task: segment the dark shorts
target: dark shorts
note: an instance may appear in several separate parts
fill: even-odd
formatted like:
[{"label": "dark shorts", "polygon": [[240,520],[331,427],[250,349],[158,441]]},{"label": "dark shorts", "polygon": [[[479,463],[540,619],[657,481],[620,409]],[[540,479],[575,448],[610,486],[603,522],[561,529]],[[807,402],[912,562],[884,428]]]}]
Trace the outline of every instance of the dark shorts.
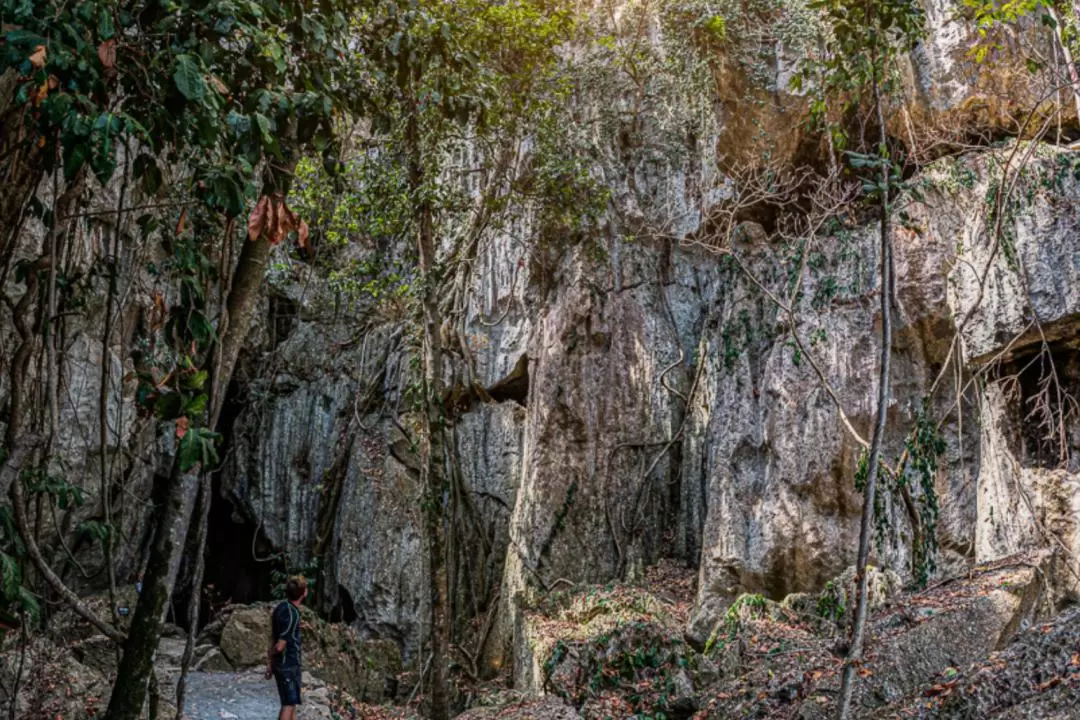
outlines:
[{"label": "dark shorts", "polygon": [[282,707],[302,705],[300,684],[301,678],[301,672],[299,667],[292,668],[278,668],[274,669],[274,675],[280,699],[280,703]]}]

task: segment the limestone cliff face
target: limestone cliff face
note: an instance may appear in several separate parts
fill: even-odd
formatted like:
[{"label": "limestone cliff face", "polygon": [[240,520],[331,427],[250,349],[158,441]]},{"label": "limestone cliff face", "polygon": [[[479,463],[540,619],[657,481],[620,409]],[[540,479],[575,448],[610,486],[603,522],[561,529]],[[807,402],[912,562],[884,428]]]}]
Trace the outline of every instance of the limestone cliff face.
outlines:
[{"label": "limestone cliff face", "polygon": [[[493,399],[466,407],[453,426],[461,473],[454,486],[453,600],[464,621],[457,631],[492,669],[522,659],[521,607],[538,593],[561,586],[640,576],[642,566],[671,557],[698,571],[698,594],[689,636],[702,641],[738,592],[786,593],[817,590],[854,560],[861,497],[853,483],[876,406],[879,316],[877,240],[873,226],[854,217],[824,229],[809,251],[794,329],[765,292],[784,296],[800,266],[798,249],[771,242],[751,216],[731,247],[760,286],[706,241],[718,211],[737,189],[719,169],[723,163],[820,158],[820,142],[804,130],[801,99],[787,85],[815,18],[799,4],[779,8],[767,33],[740,36],[693,61],[672,14],[619,1],[588,19],[600,35],[640,44],[642,66],[630,71],[607,45],[574,49],[581,71],[580,140],[611,200],[603,220],[583,239],[541,237],[528,216],[514,230],[485,235],[471,274],[463,329],[474,379]],[[921,410],[937,422],[946,447],[932,479],[937,501],[937,563],[944,571],[1038,547],[1057,549],[1056,599],[1079,593],[1080,441],[1080,216],[1079,153],[1046,147],[1035,151],[1001,205],[996,200],[1005,171],[1028,153],[1007,144],[931,164],[914,179],[923,199],[909,201],[894,231],[897,335],[886,457],[895,468]],[[420,658],[427,614],[425,561],[410,415],[414,349],[402,314],[336,296],[326,277],[282,255],[270,276],[260,325],[246,348],[228,408],[228,438],[211,554],[244,559],[228,590],[251,596],[274,555],[317,577],[321,609]],[[907,109],[891,118],[890,131],[898,139],[951,128],[1004,134],[1020,132],[1019,117],[1045,89],[1023,69],[1023,48],[1052,42],[1049,31],[1032,26],[984,66],[966,60],[975,31],[950,0],[935,0],[928,7],[929,35],[910,57]],[[119,346],[101,349],[101,313],[65,334],[61,419],[73,432],[57,440],[66,464],[88,489],[95,486],[100,363],[118,388],[130,366]],[[155,445],[135,416],[129,402],[109,409],[110,455],[131,479],[133,501],[124,507],[126,575],[137,573]],[[913,486],[910,508],[900,492],[886,494],[879,512],[888,522],[876,558],[910,578],[922,489]],[[157,288],[141,275],[132,289],[123,332],[132,332]],[[459,381],[466,362],[457,351],[447,363],[448,380]],[[71,523],[100,514],[100,497],[87,506]],[[5,307],[3,343],[16,342]],[[1076,123],[1066,100],[1065,130]]]},{"label": "limestone cliff face", "polygon": [[[454,431],[463,474],[460,522],[470,545],[454,550],[454,597],[467,614],[497,612],[483,649],[489,666],[510,663],[520,603],[554,585],[629,577],[660,557],[673,557],[699,570],[698,600],[689,636],[704,638],[735,594],[749,590],[775,596],[818,589],[853,561],[861,501],[853,482],[875,409],[879,318],[877,241],[872,225],[839,224],[817,238],[803,277],[795,329],[812,359],[793,346],[788,318],[733,264],[698,244],[713,207],[732,192],[715,161],[758,142],[740,131],[757,121],[792,157],[799,153],[799,119],[735,100],[752,85],[748,67],[732,56],[710,66],[715,102],[707,103],[673,78],[691,69],[659,63],[634,107],[634,82],[596,56],[586,110],[606,132],[595,139],[596,170],[612,193],[610,213],[588,243],[531,251],[498,233],[484,240],[465,323],[478,383],[488,388],[513,380],[518,388],[463,414]],[[909,202],[895,232],[897,342],[886,454],[895,468],[921,410],[934,418],[947,445],[932,480],[939,512],[920,516],[925,491],[887,493],[879,512],[888,520],[877,558],[911,577],[914,537],[936,518],[937,562],[945,571],[1037,546],[1080,550],[1077,520],[1077,329],[1080,325],[1080,238],[1074,156],[1070,151],[1039,149],[1000,212],[993,203],[1012,145],[930,165],[918,179],[922,200]],[[391,423],[385,408],[401,408],[410,379],[409,352],[393,323],[370,326],[330,312],[319,279],[300,274],[270,291],[296,315],[250,348],[247,385],[222,490],[272,547],[289,553],[294,565],[320,558],[327,606],[349,606],[361,628],[417,649],[424,628],[424,567],[407,430]],[[1018,58],[1004,52],[984,67],[964,65],[974,29],[939,2],[928,9],[929,37],[912,55],[909,115],[899,132],[930,130],[942,122],[968,122],[973,129],[1005,129],[1039,89],[1013,73]],[[750,226],[732,249],[772,293],[783,294],[798,260]],[[766,86],[784,97],[794,51],[765,54]],[[662,17],[645,15],[645,38],[660,59],[671,40]],[[1042,415],[1032,414],[1051,362],[1058,379]],[[634,5],[608,17],[615,34],[631,32]],[[1063,553],[1058,593],[1078,590]],[[987,77],[1011,79],[1004,95],[991,97]],[[1032,28],[1030,42],[1051,41]]]}]

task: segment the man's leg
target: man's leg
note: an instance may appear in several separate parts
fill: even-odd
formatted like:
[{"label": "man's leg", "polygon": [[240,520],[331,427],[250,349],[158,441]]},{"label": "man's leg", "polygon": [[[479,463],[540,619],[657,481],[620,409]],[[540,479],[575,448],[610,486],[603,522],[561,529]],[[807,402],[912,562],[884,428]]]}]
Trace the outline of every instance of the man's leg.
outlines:
[{"label": "man's leg", "polygon": [[289,705],[287,706],[282,706],[279,715],[279,720],[295,720],[296,712],[296,705]]}]

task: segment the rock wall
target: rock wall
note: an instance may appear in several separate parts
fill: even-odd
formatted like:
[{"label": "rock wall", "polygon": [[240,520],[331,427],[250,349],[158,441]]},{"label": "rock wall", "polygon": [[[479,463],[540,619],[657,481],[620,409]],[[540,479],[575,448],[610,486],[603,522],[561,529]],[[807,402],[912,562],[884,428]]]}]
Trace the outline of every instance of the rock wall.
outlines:
[{"label": "rock wall", "polygon": [[[843,217],[801,248],[769,240],[767,212],[735,218],[741,230],[729,246],[707,240],[738,185],[719,168],[769,160],[821,161],[821,140],[805,130],[802,99],[788,85],[815,16],[799,2],[772,8],[770,32],[736,33],[762,24],[760,12],[725,6],[732,39],[697,53],[683,24],[712,7],[690,1],[672,8],[600,2],[585,23],[608,42],[569,49],[581,79],[572,138],[611,197],[605,214],[585,237],[549,232],[531,215],[484,235],[468,275],[462,332],[472,365],[456,349],[447,363],[448,380],[458,383],[466,366],[494,402],[472,404],[456,419],[453,438],[462,476],[455,481],[451,577],[459,634],[489,671],[528,661],[522,609],[547,589],[641,577],[643,567],[667,557],[697,571],[699,584],[688,638],[703,642],[738,593],[759,591],[773,598],[817,590],[854,560],[861,499],[854,482],[875,411],[879,332],[878,241],[871,218]],[[1080,593],[1078,512],[1080,265],[1077,162],[1072,151],[1009,144],[930,164],[917,176],[894,231],[897,333],[885,457],[895,469],[922,412],[932,419],[946,446],[930,480],[937,508],[912,472],[906,499],[896,480],[878,510],[886,522],[875,559],[912,578],[918,528],[935,520],[940,573],[1034,548],[1058,549],[1053,581],[1059,603]],[[422,658],[428,603],[412,417],[415,341],[400,307],[338,293],[324,271],[364,254],[353,247],[310,265],[282,252],[275,259],[261,313],[229,396],[227,444],[215,522],[230,525],[233,542],[210,548],[239,567],[225,592],[261,600],[269,591],[268,566],[313,574],[320,610],[403,648],[407,662]],[[1028,27],[981,66],[965,58],[977,30],[947,0],[928,5],[929,32],[906,68],[907,103],[889,125],[896,139],[939,133],[950,123],[975,135],[1019,132],[1018,119],[1044,88],[1023,69],[1024,49],[1051,41],[1047,29]],[[64,337],[60,418],[73,431],[57,440],[64,466],[88,492],[88,504],[62,521],[70,529],[101,514],[95,486],[100,365],[118,388],[134,364],[119,337],[135,333],[158,288],[129,257],[123,267],[133,281],[118,340],[102,351],[101,278],[84,278],[89,309]],[[123,404],[108,408],[112,457],[132,490],[123,515],[122,582],[137,574],[154,468],[171,449],[139,423],[127,385]],[[103,228],[86,224],[68,265],[82,273]],[[795,326],[768,296],[785,298],[798,278]],[[21,254],[40,255],[45,235],[35,225]],[[0,308],[4,347],[15,342],[7,306]],[[635,47],[637,67],[624,65],[623,45]],[[1022,160],[1028,167],[1015,183],[1006,172]],[[1063,133],[1076,128],[1067,101]],[[24,287],[14,282],[3,290],[15,300]],[[101,563],[76,546],[75,557]]]},{"label": "rock wall", "polygon": [[[485,237],[473,275],[465,328],[478,382],[489,388],[516,377],[528,390],[463,414],[454,429],[465,489],[461,521],[476,544],[454,550],[454,602],[486,626],[483,661],[490,669],[507,665],[522,639],[519,609],[538,593],[556,586],[638,576],[642,566],[667,556],[699,569],[698,594],[689,637],[703,640],[736,594],[750,590],[774,597],[818,589],[854,559],[861,501],[853,482],[875,413],[879,333],[878,242],[871,219],[850,218],[826,229],[811,247],[796,306],[802,351],[791,342],[789,321],[762,289],[783,297],[798,266],[798,250],[771,242],[753,222],[730,249],[762,282],[758,285],[703,240],[713,208],[731,196],[732,186],[717,170],[717,158],[742,145],[736,129],[769,118],[726,97],[730,83],[713,86],[721,103],[701,106],[702,68],[674,65],[666,20],[629,5],[602,21],[619,38],[642,26],[655,63],[644,105],[627,105],[635,85],[598,49],[582,52],[594,98],[582,107],[605,132],[592,139],[597,173],[611,190],[610,212],[584,243],[541,242],[528,252],[507,233]],[[1076,458],[1075,335],[1080,309],[1075,163],[1069,151],[1041,149],[999,209],[994,200],[1013,145],[931,164],[913,183],[920,191],[894,229],[897,333],[885,458],[896,469],[921,412],[932,418],[946,446],[930,479],[936,510],[910,468],[908,498],[894,480],[878,511],[886,521],[876,557],[910,579],[914,571],[913,541],[923,525],[936,522],[937,566],[943,573],[1033,547],[1076,548],[1076,463],[1049,466],[1031,435],[1030,382],[1012,380],[1044,346],[1061,374],[1057,409],[1063,446]],[[295,266],[270,291],[296,315],[283,324],[270,316],[262,339],[252,344],[223,492],[267,543],[300,568],[318,556],[326,609],[350,607],[360,629],[401,643],[410,657],[421,647],[427,601],[416,482],[409,458],[409,428],[396,426],[387,410],[407,408],[410,350],[393,321],[372,322],[364,312],[337,312],[324,281]],[[1018,58],[1001,52],[989,66],[965,70],[963,55],[974,30],[944,7],[929,8],[930,34],[912,56],[911,108],[919,131],[969,111],[981,127],[1006,128],[1036,89],[1027,84],[981,115],[990,98],[985,79]],[[783,95],[791,58],[780,54],[763,66]],[[1061,599],[1077,591],[1063,554],[1059,590]],[[724,72],[747,74],[746,64],[728,63]]]}]

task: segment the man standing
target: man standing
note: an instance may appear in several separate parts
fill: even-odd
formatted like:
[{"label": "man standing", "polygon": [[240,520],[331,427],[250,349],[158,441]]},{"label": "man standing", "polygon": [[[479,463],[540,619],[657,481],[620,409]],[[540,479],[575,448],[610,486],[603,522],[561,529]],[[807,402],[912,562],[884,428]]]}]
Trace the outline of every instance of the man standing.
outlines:
[{"label": "man standing", "polygon": [[296,706],[301,704],[300,684],[301,674],[301,656],[300,607],[307,594],[307,580],[302,576],[293,576],[286,582],[286,599],[274,609],[272,616],[272,632],[268,653],[267,679],[273,676],[276,682],[281,704],[279,720],[296,720]]}]

